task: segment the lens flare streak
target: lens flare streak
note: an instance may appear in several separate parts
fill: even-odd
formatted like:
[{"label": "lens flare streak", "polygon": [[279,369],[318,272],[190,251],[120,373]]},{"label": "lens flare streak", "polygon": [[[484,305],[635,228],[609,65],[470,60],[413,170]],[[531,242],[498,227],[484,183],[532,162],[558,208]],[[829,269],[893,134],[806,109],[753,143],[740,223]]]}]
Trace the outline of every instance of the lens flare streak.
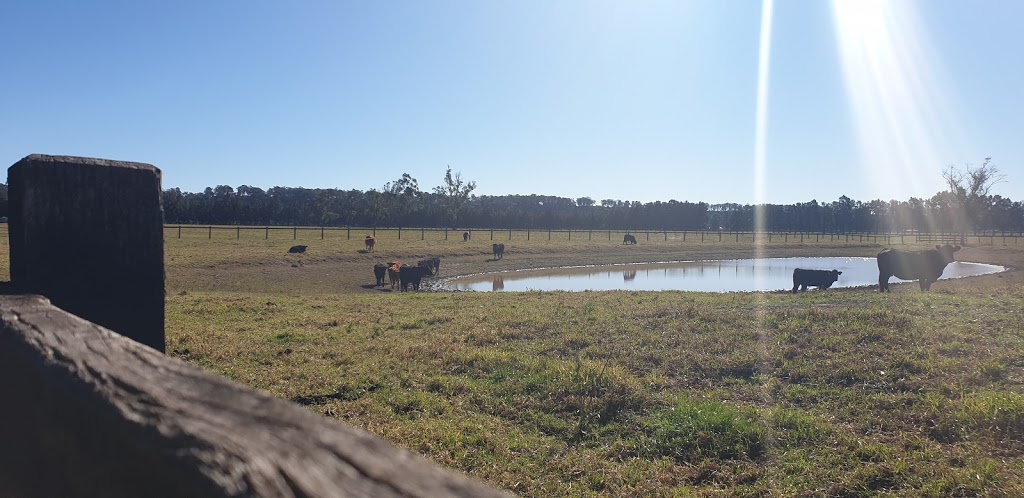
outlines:
[{"label": "lens flare streak", "polygon": [[881,0],[833,0],[831,9],[844,82],[858,137],[863,175],[868,178],[875,195],[883,200],[905,196],[905,187],[909,186],[914,195],[929,196],[941,185],[939,172],[950,156],[962,156],[964,134],[959,128],[953,102],[947,92],[947,82],[937,60],[932,54],[912,3]]}]

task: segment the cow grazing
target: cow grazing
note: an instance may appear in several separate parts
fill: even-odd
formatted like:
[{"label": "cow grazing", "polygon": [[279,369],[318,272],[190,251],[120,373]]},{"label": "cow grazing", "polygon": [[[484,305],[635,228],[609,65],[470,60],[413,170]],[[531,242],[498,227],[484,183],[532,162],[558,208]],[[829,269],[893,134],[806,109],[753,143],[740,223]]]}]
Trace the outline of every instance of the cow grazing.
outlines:
[{"label": "cow grazing", "polygon": [[372,252],[374,249],[376,241],[375,237],[370,235],[367,235],[364,240],[366,250]]},{"label": "cow grazing", "polygon": [[295,245],[297,246],[292,246],[288,251],[288,253],[294,254],[298,254],[305,253],[308,246],[304,245]]},{"label": "cow grazing", "polygon": [[842,272],[837,270],[821,270],[805,269],[795,268],[793,274],[793,284],[792,293],[797,293],[798,288],[802,291],[806,291],[809,286],[821,288],[829,288],[833,283],[837,281]]},{"label": "cow grazing", "polygon": [[889,279],[892,275],[904,280],[918,280],[922,291],[928,291],[931,284],[938,280],[946,266],[954,260],[954,252],[959,251],[961,246],[954,246],[947,244],[942,246],[938,245],[933,249],[918,251],[908,251],[893,249],[886,249],[877,254],[877,261],[879,272],[879,292],[889,291]]},{"label": "cow grazing", "polygon": [[634,235],[626,234],[625,233],[623,240],[623,244],[633,244],[633,245],[637,244],[637,241]]},{"label": "cow grazing", "polygon": [[382,263],[376,263],[373,268],[376,281],[376,286],[385,286],[385,277],[387,273],[388,266]]},{"label": "cow grazing", "polygon": [[407,291],[409,284],[412,284],[413,290],[418,291],[420,287],[421,279],[427,276],[433,276],[433,274],[428,266],[416,265],[401,265],[399,272],[402,293],[403,292]]},{"label": "cow grazing", "polygon": [[504,243],[499,243],[495,244],[492,244],[492,248],[493,254],[494,259],[502,259],[505,248]]},{"label": "cow grazing", "polygon": [[401,262],[394,261],[388,263],[388,269],[387,269],[389,281],[392,289],[394,289],[399,285],[400,281],[400,269],[402,265]]},{"label": "cow grazing", "polygon": [[467,231],[462,234],[464,242],[466,242],[468,241],[470,237],[470,233]]}]

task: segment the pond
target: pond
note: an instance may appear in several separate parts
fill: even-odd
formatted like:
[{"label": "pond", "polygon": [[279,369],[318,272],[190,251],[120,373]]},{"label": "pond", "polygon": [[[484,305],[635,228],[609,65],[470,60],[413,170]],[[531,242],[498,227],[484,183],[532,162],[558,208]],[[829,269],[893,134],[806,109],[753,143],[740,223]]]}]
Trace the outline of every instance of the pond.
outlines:
[{"label": "pond", "polygon": [[[793,285],[792,276],[794,268],[836,270],[843,272],[833,287],[877,286],[878,272],[876,258],[848,257],[810,257],[670,262],[553,268],[482,274],[454,278],[446,282],[445,288],[464,291],[501,291],[558,290],[573,291],[632,290],[654,291],[671,290],[717,292],[789,290]],[[1002,266],[967,262],[953,262],[945,268],[941,279],[956,278],[996,273],[1007,270]],[[891,283],[905,282],[893,277]]]}]

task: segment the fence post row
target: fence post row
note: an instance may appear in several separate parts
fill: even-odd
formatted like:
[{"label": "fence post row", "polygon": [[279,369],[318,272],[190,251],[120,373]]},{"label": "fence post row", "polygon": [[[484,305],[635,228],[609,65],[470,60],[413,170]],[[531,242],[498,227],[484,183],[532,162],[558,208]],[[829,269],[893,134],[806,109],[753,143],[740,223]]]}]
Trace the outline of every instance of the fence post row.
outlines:
[{"label": "fence post row", "polygon": [[[828,242],[842,242],[849,243],[853,240],[860,242],[878,242],[883,239],[885,245],[892,245],[897,237],[900,244],[905,245],[909,243],[905,232],[810,232],[797,231],[792,233],[799,236],[801,244],[810,239],[812,233],[816,243],[822,243],[828,235]],[[972,237],[977,244],[986,244],[995,245],[997,236],[1003,245],[1009,244],[1012,238],[1013,244],[1019,244],[1024,232],[991,231],[973,233],[963,237],[969,241]],[[912,243],[928,243],[932,242],[959,243],[961,237],[959,233],[941,231],[943,232],[913,232]],[[773,242],[776,235],[782,235],[784,242],[788,243],[791,231],[786,230],[778,232],[768,231],[762,233],[769,243]],[[425,231],[443,232],[445,241],[449,239],[449,229],[420,227],[420,240],[426,240]],[[215,227],[211,225],[192,225],[191,228],[199,229],[206,228],[207,238],[211,239],[214,228],[221,230],[231,230],[230,226]],[[675,237],[681,235],[684,243],[689,235],[689,230],[673,231],[662,231],[664,241],[668,241],[670,232]],[[571,243],[573,232],[582,230],[561,230],[549,228],[547,240],[553,240],[553,233],[564,231]],[[182,239],[185,225],[164,225],[164,229],[176,230],[177,239]],[[240,239],[241,230],[259,230],[256,226],[235,226],[236,240]],[[326,230],[341,230],[341,227],[330,227],[320,226],[320,240],[326,240]],[[287,228],[264,226],[264,239],[269,239],[269,229],[282,230]],[[696,230],[694,234],[700,233],[701,242],[707,242],[708,234],[707,230]],[[737,243],[748,232],[733,231],[734,239]],[[351,226],[345,226],[346,240],[351,240]],[[593,229],[587,229],[587,241],[593,241]],[[729,231],[717,231],[719,243]],[[494,240],[494,232],[501,229],[487,229],[490,240]],[[298,225],[292,226],[293,240],[297,239]],[[650,242],[652,232],[648,230],[643,232],[646,240]],[[398,239],[402,239],[402,227],[395,227]],[[754,243],[758,242],[757,232],[749,232]],[[508,229],[507,240],[512,241],[514,229]],[[531,229],[526,229],[527,241],[532,239]],[[608,241],[612,240],[612,230],[606,230]],[[377,228],[369,228],[376,237]],[[311,231],[317,227],[308,227]],[[473,230],[464,230],[471,234]],[[641,233],[635,230],[634,234]]]}]

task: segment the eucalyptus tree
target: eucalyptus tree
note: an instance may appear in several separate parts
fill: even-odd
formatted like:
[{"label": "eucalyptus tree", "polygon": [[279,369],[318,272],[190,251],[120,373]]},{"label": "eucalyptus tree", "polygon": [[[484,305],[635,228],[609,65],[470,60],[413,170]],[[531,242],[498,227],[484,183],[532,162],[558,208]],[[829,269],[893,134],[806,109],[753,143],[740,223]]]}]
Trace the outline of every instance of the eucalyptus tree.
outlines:
[{"label": "eucalyptus tree", "polygon": [[461,176],[461,172],[457,172],[453,174],[449,164],[443,180],[443,184],[434,188],[434,192],[439,198],[441,202],[441,207],[445,220],[449,222],[451,227],[454,229],[460,212],[466,204],[472,192],[476,187],[476,182],[472,181],[464,181]]}]

